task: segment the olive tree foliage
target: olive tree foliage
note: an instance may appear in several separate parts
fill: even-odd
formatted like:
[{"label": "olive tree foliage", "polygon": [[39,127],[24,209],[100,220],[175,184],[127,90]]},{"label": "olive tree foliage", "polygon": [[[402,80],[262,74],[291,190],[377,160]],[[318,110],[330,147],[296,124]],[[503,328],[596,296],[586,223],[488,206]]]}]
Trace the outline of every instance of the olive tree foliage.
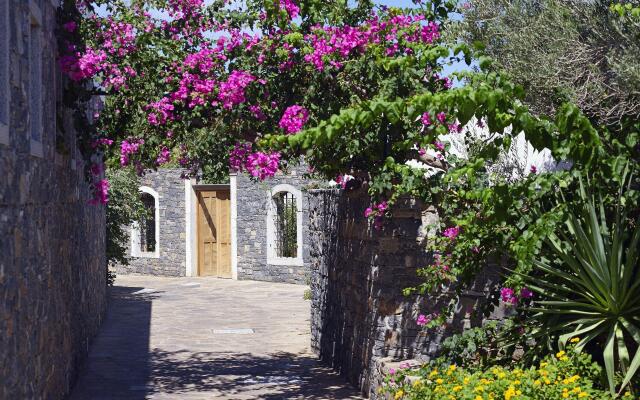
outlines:
[{"label": "olive tree foliage", "polygon": [[[567,101],[572,102],[597,123],[620,128],[624,119],[629,116],[640,115],[640,19],[630,12],[610,6],[611,2],[606,0],[471,0],[464,8],[464,21],[459,28],[464,39],[469,42],[482,42],[485,47],[485,53],[496,60],[496,67],[509,73],[512,79],[523,86],[526,92],[525,100],[536,113],[553,114],[561,104]],[[632,0],[623,3],[637,6],[640,2]]]}]

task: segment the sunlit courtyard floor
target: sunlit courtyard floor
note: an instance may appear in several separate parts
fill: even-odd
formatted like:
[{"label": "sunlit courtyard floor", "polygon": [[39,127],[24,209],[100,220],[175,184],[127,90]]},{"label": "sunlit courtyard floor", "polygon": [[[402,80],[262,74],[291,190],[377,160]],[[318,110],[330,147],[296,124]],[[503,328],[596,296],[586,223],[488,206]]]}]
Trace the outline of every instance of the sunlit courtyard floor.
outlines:
[{"label": "sunlit courtyard floor", "polygon": [[302,299],[305,287],[285,284],[200,278],[166,278],[142,276],[119,276],[111,291],[108,312],[100,332],[92,344],[88,360],[71,395],[72,400],[108,399],[358,399],[357,392],[330,369],[320,364],[310,351],[309,302]]}]

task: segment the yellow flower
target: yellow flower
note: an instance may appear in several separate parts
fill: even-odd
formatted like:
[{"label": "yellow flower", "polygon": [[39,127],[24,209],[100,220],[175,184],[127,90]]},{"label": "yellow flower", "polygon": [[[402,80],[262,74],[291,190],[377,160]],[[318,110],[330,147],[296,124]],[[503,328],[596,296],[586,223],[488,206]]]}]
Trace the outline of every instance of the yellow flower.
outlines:
[{"label": "yellow flower", "polygon": [[563,398],[568,398],[569,396],[569,394],[567,392],[563,392],[562,395]]},{"label": "yellow flower", "polygon": [[516,385],[520,384],[522,382],[519,380],[515,380],[513,383]]},{"label": "yellow flower", "polygon": [[544,381],[546,385],[547,383],[547,385],[551,383],[552,382],[548,379],[545,379]]},{"label": "yellow flower", "polygon": [[588,396],[589,395],[585,392],[580,392],[582,393],[579,393],[578,397],[581,398]]},{"label": "yellow flower", "polygon": [[516,392],[514,387],[512,386],[510,386],[504,393],[505,400],[509,400],[514,396],[516,395]]},{"label": "yellow flower", "polygon": [[460,391],[463,387],[459,385],[455,386],[451,389],[455,392]]},{"label": "yellow flower", "polygon": [[436,369],[432,370],[429,376],[431,377],[436,376],[438,375],[438,371],[439,370]]},{"label": "yellow flower", "polygon": [[580,341],[580,338],[579,337],[575,337],[571,339],[570,342],[572,343],[576,343]]},{"label": "yellow flower", "polygon": [[482,392],[484,390],[483,386],[479,385],[477,386],[473,389],[477,392]]},{"label": "yellow flower", "polygon": [[449,368],[450,371],[455,371],[457,367],[456,365],[450,365]]},{"label": "yellow flower", "polygon": [[543,368],[547,366],[549,364],[546,362],[541,362],[540,364],[540,368]]},{"label": "yellow flower", "polygon": [[475,398],[475,400],[483,400],[483,397],[479,395],[478,394]]},{"label": "yellow flower", "polygon": [[394,397],[395,400],[401,399],[404,395],[404,394],[403,390],[399,390],[398,393],[397,391]]},{"label": "yellow flower", "polygon": [[441,380],[440,378],[436,380],[436,383],[440,385],[441,384],[444,382],[442,378]]},{"label": "yellow flower", "polygon": [[468,384],[470,381],[471,380],[467,377],[466,376],[463,380],[463,384]]},{"label": "yellow flower", "polygon": [[534,383],[534,385],[538,385],[537,386],[541,384],[541,381],[539,380],[535,380]]},{"label": "yellow flower", "polygon": [[414,381],[413,384],[414,387],[420,386],[422,383],[423,382],[419,379],[418,379]]},{"label": "yellow flower", "polygon": [[566,354],[565,351],[561,351],[557,353],[556,352],[556,357],[559,358],[563,357]]}]

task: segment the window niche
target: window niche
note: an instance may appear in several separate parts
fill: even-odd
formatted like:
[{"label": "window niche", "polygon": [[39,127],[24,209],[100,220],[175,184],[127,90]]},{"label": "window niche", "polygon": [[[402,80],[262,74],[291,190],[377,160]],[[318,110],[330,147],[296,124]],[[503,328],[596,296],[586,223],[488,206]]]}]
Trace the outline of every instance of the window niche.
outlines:
[{"label": "window niche", "polygon": [[43,84],[43,43],[42,14],[40,8],[34,0],[29,0],[30,18],[29,45],[29,107],[30,129],[30,145],[31,155],[39,157],[43,157],[43,94],[44,89]]},{"label": "window niche", "polygon": [[11,95],[9,74],[10,56],[10,37],[9,0],[0,0],[0,144],[9,145],[10,93]]},{"label": "window niche", "polygon": [[157,192],[150,188],[143,186],[140,190],[141,201],[147,210],[147,215],[140,220],[132,225],[131,232],[131,256],[137,257],[159,258],[159,216],[159,197]]},{"label": "window niche", "polygon": [[267,260],[268,264],[279,265],[290,265],[303,266],[302,219],[302,192],[291,185],[282,184],[274,187],[269,193],[268,201],[267,224]]}]

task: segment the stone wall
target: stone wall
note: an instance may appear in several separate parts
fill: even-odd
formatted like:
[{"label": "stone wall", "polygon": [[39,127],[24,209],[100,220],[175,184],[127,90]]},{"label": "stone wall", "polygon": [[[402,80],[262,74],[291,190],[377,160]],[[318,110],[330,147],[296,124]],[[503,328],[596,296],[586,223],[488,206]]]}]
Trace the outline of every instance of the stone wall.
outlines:
[{"label": "stone wall", "polygon": [[[159,257],[130,257],[129,265],[116,265],[115,272],[124,274],[131,273],[170,276],[184,276],[186,272],[186,228],[185,183],[181,176],[184,170],[167,168],[154,171],[148,171],[140,180],[140,185],[149,187],[158,193],[159,213]],[[128,255],[132,256],[131,240],[129,240]]]},{"label": "stone wall", "polygon": [[[309,264],[309,218],[306,186],[313,183],[303,175],[308,171],[306,165],[302,165],[290,169],[287,174],[279,174],[272,178],[261,182],[253,180],[246,174],[237,174],[237,246],[238,279],[256,280],[302,284],[307,283],[309,278],[308,268]],[[274,265],[267,263],[267,214],[270,189],[279,184],[289,184],[302,191],[303,260],[305,265],[294,266],[290,265]]]},{"label": "stone wall", "polygon": [[427,314],[438,310],[451,299],[445,295],[440,298],[404,297],[402,289],[415,285],[419,280],[415,269],[429,264],[430,256],[425,250],[428,226],[438,220],[435,211],[409,199],[394,207],[393,216],[387,220],[382,230],[376,231],[363,215],[370,202],[363,188],[350,193],[333,190],[309,190],[310,258],[312,301],[311,329],[312,333],[312,347],[324,362],[328,363],[369,396],[375,398],[385,364],[400,360],[425,361],[437,355],[443,338],[467,327],[480,325],[482,321],[472,313],[493,278],[492,274],[480,277],[458,305],[455,317],[444,328],[425,332],[415,324],[419,313]]},{"label": "stone wall", "polygon": [[86,204],[90,196],[75,147],[75,138],[70,123],[56,136],[55,118],[57,93],[53,85],[55,13],[51,1],[36,1],[42,11],[43,51],[43,129],[40,133],[41,153],[30,141],[30,112],[28,108],[29,66],[28,57],[29,1],[10,0],[10,105],[9,140],[0,143],[0,399],[61,399],[69,392],[79,366],[86,357],[90,340],[97,331],[103,317],[106,305],[105,236],[104,207]]}]

